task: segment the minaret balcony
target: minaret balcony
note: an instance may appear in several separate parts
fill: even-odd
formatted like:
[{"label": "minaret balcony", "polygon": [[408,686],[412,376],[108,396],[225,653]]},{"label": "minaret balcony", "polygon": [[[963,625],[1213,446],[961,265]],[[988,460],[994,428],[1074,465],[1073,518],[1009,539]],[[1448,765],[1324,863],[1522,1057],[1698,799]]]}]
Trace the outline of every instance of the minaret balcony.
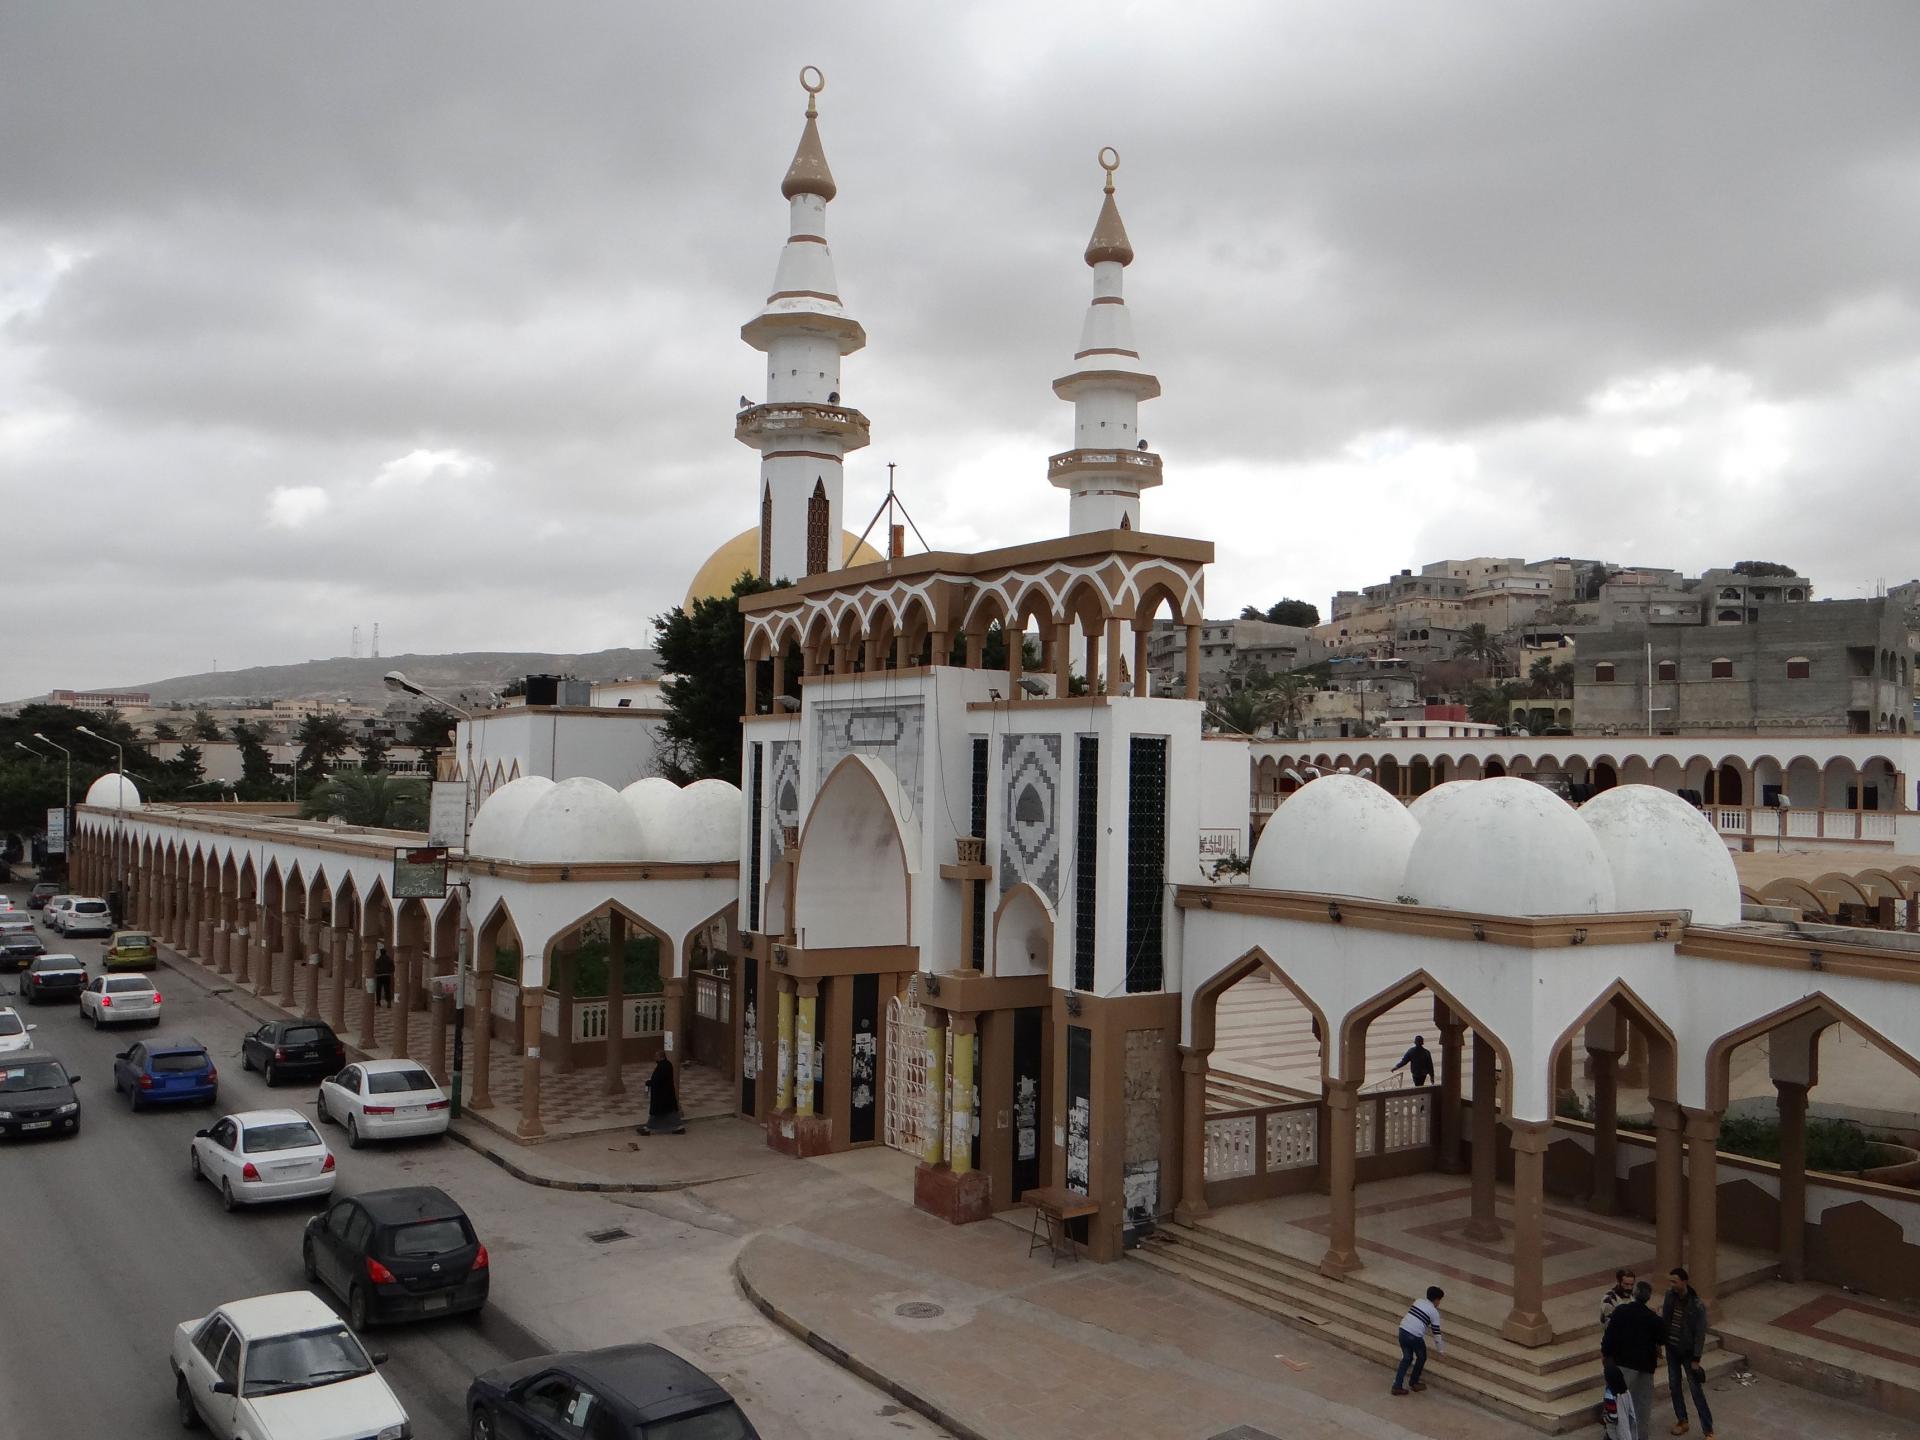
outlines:
[{"label": "minaret balcony", "polygon": [[779,402],[757,404],[740,411],[736,419],[736,438],[742,443],[758,449],[799,437],[833,437],[843,453],[863,448],[870,443],[870,423],[864,414],[850,407],[808,402]]},{"label": "minaret balcony", "polygon": [[1150,451],[1085,448],[1052,455],[1048,460],[1049,481],[1065,488],[1086,478],[1100,476],[1125,479],[1127,483],[1143,489],[1160,485],[1162,481],[1162,458],[1156,453]]}]

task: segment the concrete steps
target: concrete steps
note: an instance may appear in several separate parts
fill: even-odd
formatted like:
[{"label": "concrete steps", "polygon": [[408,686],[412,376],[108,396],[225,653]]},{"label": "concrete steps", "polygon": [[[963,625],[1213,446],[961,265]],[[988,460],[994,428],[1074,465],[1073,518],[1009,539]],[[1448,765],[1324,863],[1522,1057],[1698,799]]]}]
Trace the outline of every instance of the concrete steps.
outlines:
[{"label": "concrete steps", "polygon": [[1285,1104],[1318,1098],[1316,1094],[1294,1090],[1276,1082],[1258,1077],[1216,1069],[1208,1072],[1207,1101],[1210,1110],[1231,1110],[1278,1104]]},{"label": "concrete steps", "polygon": [[[1197,1227],[1172,1225],[1128,1257],[1382,1364],[1390,1374],[1400,1360],[1396,1330],[1408,1300],[1364,1281],[1364,1272],[1336,1281],[1303,1262]],[[1561,1433],[1593,1424],[1601,1390],[1597,1327],[1538,1348],[1523,1347],[1501,1337],[1498,1330],[1452,1312],[1445,1314],[1448,1355],[1431,1357],[1426,1377],[1430,1387],[1478,1402],[1546,1433]],[[1722,1375],[1744,1363],[1712,1343],[1704,1361],[1710,1377]]]}]

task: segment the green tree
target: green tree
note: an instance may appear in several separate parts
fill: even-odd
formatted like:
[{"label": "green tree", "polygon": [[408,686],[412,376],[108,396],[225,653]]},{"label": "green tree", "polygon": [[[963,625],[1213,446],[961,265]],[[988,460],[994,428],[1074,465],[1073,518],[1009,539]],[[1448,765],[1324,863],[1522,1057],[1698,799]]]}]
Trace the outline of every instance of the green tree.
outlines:
[{"label": "green tree", "polygon": [[222,737],[219,724],[211,711],[205,708],[195,708],[190,725],[190,733],[195,740],[206,741],[219,741]]},{"label": "green tree", "polygon": [[1302,628],[1309,628],[1322,623],[1318,606],[1310,602],[1288,598],[1276,602],[1264,610],[1254,605],[1245,605],[1239,618],[1262,621]]},{"label": "green tree", "polygon": [[204,780],[205,776],[202,750],[194,744],[182,744],[175,756],[160,768],[169,776],[178,791],[184,791]]},{"label": "green tree", "polygon": [[166,742],[173,742],[178,741],[180,737],[177,728],[169,721],[156,721],[152,728],[152,733],[155,740]]},{"label": "green tree", "polygon": [[1770,561],[1742,560],[1731,567],[1733,573],[1753,578],[1764,578],[1797,576],[1798,572],[1793,566]]},{"label": "green tree", "polygon": [[329,765],[352,747],[351,733],[345,721],[336,714],[313,712],[304,717],[295,738],[301,747],[296,762],[296,772],[309,787],[317,785],[324,779]]},{"label": "green tree", "polygon": [[339,819],[353,826],[407,830],[424,830],[427,824],[430,788],[425,780],[400,778],[383,772],[345,770],[336,772],[313,789],[302,801],[302,814],[308,818]]},{"label": "green tree", "polygon": [[370,731],[363,736],[359,746],[362,770],[368,772],[386,771],[389,747],[386,740],[378,732]]},{"label": "green tree", "polygon": [[1466,627],[1456,641],[1453,653],[1456,657],[1471,659],[1483,665],[1489,675],[1498,676],[1506,661],[1506,649],[1499,636],[1483,622],[1474,622]]},{"label": "green tree", "polygon": [[1310,678],[1300,674],[1290,673],[1275,678],[1267,693],[1267,718],[1290,738],[1296,738],[1309,698],[1316,688]]},{"label": "green tree", "polygon": [[406,743],[419,749],[431,775],[437,773],[439,754],[453,744],[460,718],[443,706],[429,704],[409,721]]},{"label": "green tree", "polygon": [[1222,695],[1210,704],[1207,715],[1218,727],[1249,736],[1253,736],[1264,721],[1263,692],[1241,689]]},{"label": "green tree", "polygon": [[744,623],[739,611],[740,598],[777,587],[744,573],[725,597],[696,599],[690,611],[681,606],[655,617],[657,654],[668,676],[662,688],[667,714],[662,726],[661,772],[678,783],[713,777],[739,782],[743,731],[739,719],[745,684]]},{"label": "green tree", "polygon": [[266,730],[262,724],[237,721],[231,728],[231,736],[239,748],[242,764],[242,776],[236,793],[239,799],[257,801],[275,799],[279,784],[273,771],[271,757],[265,743]]},{"label": "green tree", "polygon": [[1469,718],[1477,722],[1495,724],[1505,727],[1512,723],[1512,707],[1514,699],[1523,698],[1527,687],[1519,682],[1497,682],[1481,684],[1469,694],[1467,702]]}]

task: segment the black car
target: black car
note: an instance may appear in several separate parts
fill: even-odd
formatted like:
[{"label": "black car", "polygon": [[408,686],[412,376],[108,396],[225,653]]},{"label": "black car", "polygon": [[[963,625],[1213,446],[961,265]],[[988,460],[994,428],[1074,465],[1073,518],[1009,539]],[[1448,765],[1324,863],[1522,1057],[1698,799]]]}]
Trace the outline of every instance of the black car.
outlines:
[{"label": "black car", "polygon": [[27,1050],[0,1056],[0,1135],[12,1137],[41,1134],[78,1134],[80,1127],[80,1105],[73,1087],[81,1077],[68,1074],[61,1062],[43,1051]]},{"label": "black car", "polygon": [[345,1046],[329,1025],[317,1018],[268,1022],[243,1038],[241,1056],[244,1069],[259,1069],[270,1087],[283,1076],[291,1078],[331,1075],[345,1066]]},{"label": "black car", "polygon": [[52,896],[61,892],[61,885],[52,881],[40,881],[33,886],[27,898],[27,909],[32,910],[44,909],[46,903]]},{"label": "black car", "polygon": [[76,999],[88,983],[89,978],[83,963],[70,954],[42,955],[33,959],[17,983],[17,993],[32,1005],[47,999]]},{"label": "black car", "polygon": [[29,923],[26,928],[9,927],[0,930],[0,970],[17,971],[25,967],[35,958],[45,953],[45,946]]},{"label": "black car", "polygon": [[584,1436],[594,1440],[652,1440],[656,1437],[696,1437],[700,1440],[758,1440],[758,1432],[717,1381],[675,1354],[654,1344],[630,1344],[597,1350],[536,1357],[485,1372],[471,1383],[467,1397],[470,1435],[476,1440],[519,1440],[553,1436]]},{"label": "black car", "polygon": [[484,1306],[490,1287],[490,1261],[469,1220],[458,1204],[436,1186],[414,1186],[362,1193],[337,1202],[308,1222],[301,1250],[307,1281],[323,1283],[346,1303],[350,1325],[357,1331],[384,1320],[473,1312]]}]

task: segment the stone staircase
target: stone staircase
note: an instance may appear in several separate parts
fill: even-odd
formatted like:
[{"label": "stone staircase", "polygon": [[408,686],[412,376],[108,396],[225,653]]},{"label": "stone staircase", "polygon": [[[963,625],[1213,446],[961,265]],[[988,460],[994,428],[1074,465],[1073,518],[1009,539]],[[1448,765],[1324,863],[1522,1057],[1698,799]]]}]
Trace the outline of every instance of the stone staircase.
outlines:
[{"label": "stone staircase", "polygon": [[[1170,1224],[1129,1254],[1128,1258],[1187,1281],[1384,1366],[1383,1388],[1399,1360],[1397,1329],[1409,1297],[1371,1284],[1364,1269],[1343,1280],[1333,1280],[1299,1259],[1247,1244],[1207,1228]],[[1602,1389],[1596,1324],[1544,1347],[1526,1348],[1503,1338],[1496,1329],[1443,1305],[1447,1356],[1431,1356],[1424,1377],[1431,1388],[1465,1397],[1551,1435],[1594,1426]],[[1714,1337],[1703,1360],[1710,1380],[1746,1366],[1743,1359],[1725,1351]],[[1767,1277],[1756,1275],[1731,1281],[1733,1287]],[[1664,1372],[1656,1380],[1660,1395],[1666,1392]]]}]

